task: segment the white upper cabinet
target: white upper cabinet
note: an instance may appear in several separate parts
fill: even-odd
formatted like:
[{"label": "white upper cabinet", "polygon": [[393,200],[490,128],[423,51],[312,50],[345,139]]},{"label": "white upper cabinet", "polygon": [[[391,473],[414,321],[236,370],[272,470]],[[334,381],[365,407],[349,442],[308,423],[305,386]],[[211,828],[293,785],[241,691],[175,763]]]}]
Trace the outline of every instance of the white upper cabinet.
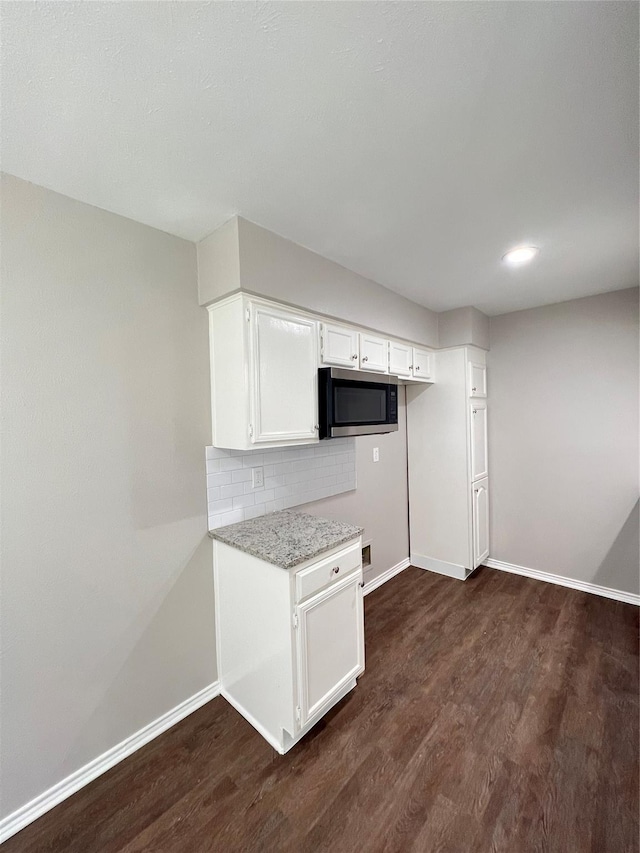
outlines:
[{"label": "white upper cabinet", "polygon": [[350,327],[321,323],[321,364],[357,369],[359,360],[359,349],[358,332]]},{"label": "white upper cabinet", "polygon": [[434,354],[427,350],[395,341],[389,341],[389,373],[396,376],[410,380],[426,382],[433,382],[434,364]]},{"label": "white upper cabinet", "polygon": [[473,541],[473,567],[477,568],[490,554],[489,541],[489,509],[488,478],[476,482],[473,486],[472,513]]},{"label": "white upper cabinet", "polygon": [[394,341],[389,341],[389,373],[401,377],[411,377],[413,368],[412,360],[413,348],[408,345]]},{"label": "white upper cabinet", "polygon": [[366,333],[359,333],[359,366],[361,370],[382,373],[389,373],[388,358],[388,351],[389,343],[387,339],[382,338]]},{"label": "white upper cabinet", "polygon": [[487,422],[487,405],[485,400],[475,401],[470,404],[470,434],[471,456],[471,480],[475,481],[488,476]]},{"label": "white upper cabinet", "polygon": [[282,309],[252,303],[251,308],[251,343],[253,380],[251,437],[254,443],[271,443],[317,439],[317,323]]},{"label": "white upper cabinet", "polygon": [[315,319],[298,315],[291,311],[240,294],[209,306],[213,446],[242,450],[260,446],[276,446],[317,442],[317,410],[318,323]]},{"label": "white upper cabinet", "polygon": [[426,350],[414,347],[412,361],[412,375],[414,379],[432,382],[434,381],[434,354]]},{"label": "white upper cabinet", "polygon": [[407,343],[378,336],[348,325],[326,322],[320,317],[244,293],[237,293],[208,306],[209,317],[212,414],[212,444],[217,447],[242,450],[312,443],[319,440],[317,382],[319,365],[332,365],[341,368],[396,375],[403,384],[434,381],[434,353]]},{"label": "white upper cabinet", "polygon": [[470,360],[468,367],[469,391],[469,396],[475,398],[487,398],[487,370],[485,365]]}]

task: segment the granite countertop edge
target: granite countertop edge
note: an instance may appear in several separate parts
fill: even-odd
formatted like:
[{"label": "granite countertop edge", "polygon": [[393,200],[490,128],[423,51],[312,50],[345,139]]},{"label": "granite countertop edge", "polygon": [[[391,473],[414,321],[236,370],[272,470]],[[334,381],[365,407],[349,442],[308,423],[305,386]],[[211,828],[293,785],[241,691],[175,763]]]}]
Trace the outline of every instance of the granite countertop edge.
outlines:
[{"label": "granite countertop edge", "polygon": [[209,531],[209,537],[257,558],[286,570],[293,568],[362,535],[365,529],[353,525],[303,513],[284,510]]}]

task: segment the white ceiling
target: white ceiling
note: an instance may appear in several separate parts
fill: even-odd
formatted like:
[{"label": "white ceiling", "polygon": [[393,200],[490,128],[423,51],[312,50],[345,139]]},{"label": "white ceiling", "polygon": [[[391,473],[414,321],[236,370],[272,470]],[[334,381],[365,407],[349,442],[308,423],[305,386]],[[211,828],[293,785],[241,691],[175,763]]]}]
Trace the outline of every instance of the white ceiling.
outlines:
[{"label": "white ceiling", "polygon": [[[3,2],[2,167],[7,172],[194,241],[201,239],[236,212],[436,310],[473,304],[490,315],[638,284],[638,4],[631,2],[475,2],[127,3]],[[539,261],[513,271],[500,263],[501,254],[522,241],[542,247]]]}]

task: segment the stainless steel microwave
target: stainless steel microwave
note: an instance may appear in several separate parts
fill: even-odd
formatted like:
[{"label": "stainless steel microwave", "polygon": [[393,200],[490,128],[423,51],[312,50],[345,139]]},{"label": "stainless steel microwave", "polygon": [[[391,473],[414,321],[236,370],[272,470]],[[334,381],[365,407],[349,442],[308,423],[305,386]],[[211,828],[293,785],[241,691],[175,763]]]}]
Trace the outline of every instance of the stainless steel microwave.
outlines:
[{"label": "stainless steel microwave", "polygon": [[339,368],[321,368],[318,372],[319,412],[319,439],[392,432],[398,430],[398,387],[396,378],[385,374],[378,374]]}]

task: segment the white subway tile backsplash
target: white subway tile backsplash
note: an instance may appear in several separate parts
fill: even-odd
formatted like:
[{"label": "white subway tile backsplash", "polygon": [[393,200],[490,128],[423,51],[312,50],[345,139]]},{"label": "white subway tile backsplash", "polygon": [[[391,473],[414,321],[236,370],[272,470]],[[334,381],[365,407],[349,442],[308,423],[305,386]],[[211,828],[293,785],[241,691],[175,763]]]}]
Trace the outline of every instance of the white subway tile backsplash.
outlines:
[{"label": "white subway tile backsplash", "polygon": [[[313,445],[286,448],[248,451],[228,450],[210,447],[206,448],[206,470],[209,528],[212,529],[286,508],[294,507],[356,488],[355,455],[355,438],[341,438]],[[264,467],[264,488],[252,489],[251,469],[255,467]]]},{"label": "white subway tile backsplash", "polygon": [[232,481],[232,477],[231,472],[221,472],[219,473],[207,475],[207,484],[208,488],[215,487],[219,487],[229,485]]},{"label": "white subway tile backsplash", "polygon": [[255,494],[243,494],[233,498],[233,506],[234,510],[252,506],[255,504]]},{"label": "white subway tile backsplash", "polygon": [[275,488],[284,485],[285,481],[285,475],[277,476],[265,476],[264,483],[265,488]]},{"label": "white subway tile backsplash", "polygon": [[275,488],[275,498],[280,499],[288,496],[292,494],[292,487],[286,485]]},{"label": "white subway tile backsplash", "polygon": [[224,458],[220,458],[219,462],[221,471],[228,471],[235,470],[239,469],[243,467],[243,457],[235,456],[231,456]]},{"label": "white subway tile backsplash", "polygon": [[209,516],[222,514],[232,510],[232,499],[229,498],[211,501],[208,502],[208,512]]},{"label": "white subway tile backsplash", "polygon": [[242,483],[233,484],[221,486],[220,493],[221,498],[234,498],[244,494],[244,487]]},{"label": "white subway tile backsplash", "polygon": [[210,528],[226,526],[227,525],[237,523],[244,520],[245,516],[245,510],[241,509],[238,510],[230,511],[221,515],[214,516],[214,524]]},{"label": "white subway tile backsplash", "polygon": [[265,504],[265,513],[279,511],[285,508],[284,500],[275,500]]},{"label": "white subway tile backsplash", "polygon": [[249,506],[244,508],[244,520],[247,520],[261,516],[265,514],[265,509],[264,504],[260,503],[253,506]]}]

